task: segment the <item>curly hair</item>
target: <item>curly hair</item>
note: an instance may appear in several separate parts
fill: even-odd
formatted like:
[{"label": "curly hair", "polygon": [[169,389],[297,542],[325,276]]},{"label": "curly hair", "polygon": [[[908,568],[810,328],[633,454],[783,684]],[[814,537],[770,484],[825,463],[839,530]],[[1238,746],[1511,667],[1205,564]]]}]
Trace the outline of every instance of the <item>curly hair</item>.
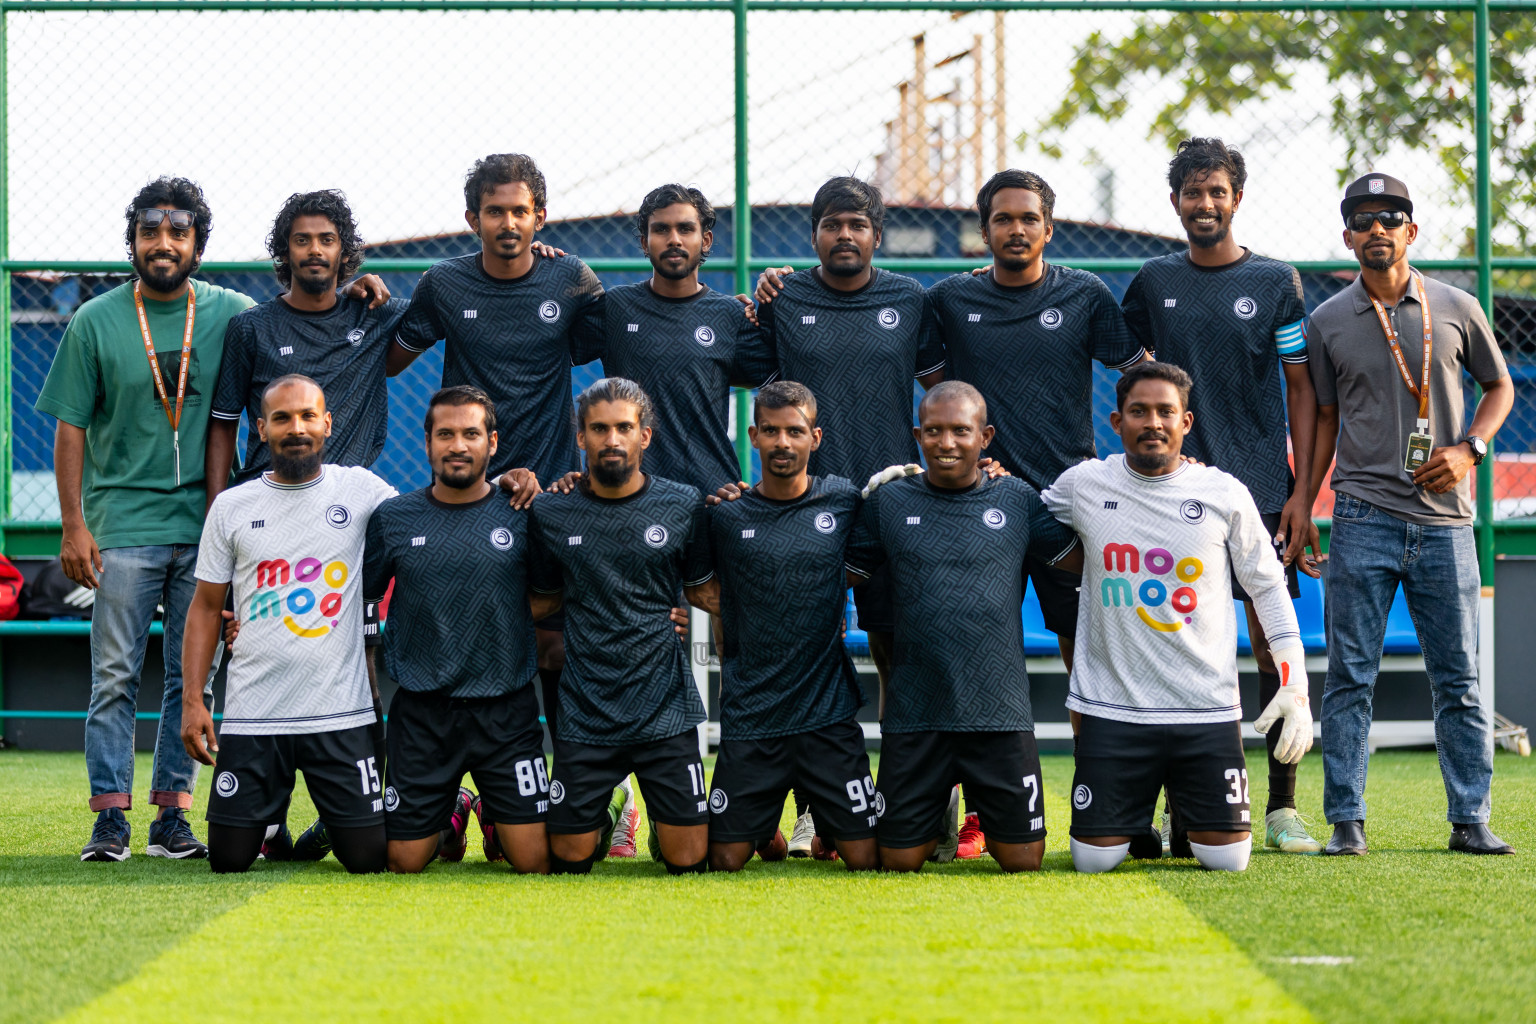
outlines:
[{"label": "curly hair", "polygon": [[134,241],[139,211],[169,205],[177,209],[190,211],[194,214],[195,254],[199,262],[205,248],[212,226],[212,213],[198,184],[186,178],[163,176],[146,184],[136,195],[125,211],[126,224],[125,243],[130,260],[134,253]]},{"label": "curly hair", "polygon": [[364,241],[358,232],[355,220],[345,195],[339,190],[330,189],[290,195],[278,213],[266,242],[276,276],[285,288],[292,284],[289,241],[295,219],[306,216],[326,217],[335,227],[341,242],[341,253],[337,283],[344,283],[356,273],[364,261]]},{"label": "curly hair", "polygon": [[528,187],[536,211],[545,210],[547,203],[547,186],[544,176],[533,159],[525,154],[508,153],[490,155],[475,162],[466,177],[464,190],[465,210],[478,213],[484,196],[500,185],[522,183]]},{"label": "curly hair", "polygon": [[1241,153],[1218,138],[1193,137],[1180,142],[1168,169],[1168,181],[1172,192],[1179,193],[1192,176],[1203,178],[1216,170],[1225,171],[1234,192],[1242,192],[1246,181],[1246,165]]}]

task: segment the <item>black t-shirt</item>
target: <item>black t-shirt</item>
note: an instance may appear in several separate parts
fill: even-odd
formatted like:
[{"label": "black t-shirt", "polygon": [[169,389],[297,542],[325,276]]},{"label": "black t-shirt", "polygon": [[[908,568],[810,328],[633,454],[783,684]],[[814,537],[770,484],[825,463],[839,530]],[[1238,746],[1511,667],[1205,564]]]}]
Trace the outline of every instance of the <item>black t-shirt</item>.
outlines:
[{"label": "black t-shirt", "polygon": [[385,363],[391,341],[407,308],[407,300],[397,297],[370,311],[366,300],[341,296],[329,310],[317,313],[297,310],[278,297],[245,310],[230,320],[225,334],[223,355],[212,407],[212,418],[238,422],[243,411],[248,418],[249,436],[240,481],[251,479],[270,467],[270,451],[256,429],[263,391],[273,379],[296,372],[319,382],[332,416],[332,432],[325,445],[324,461],[331,464],[370,467],[381,452],[387,436],[388,410]]},{"label": "black t-shirt", "polygon": [[1093,273],[1049,264],[1041,280],[1021,288],[998,285],[992,274],[954,276],[929,289],[945,351],[946,377],[970,383],[983,393],[996,435],[987,453],[1039,491],[1047,487],[1069,466],[1097,456],[1093,429],[1093,360],[1117,370],[1143,360],[1144,350],[1131,334],[1109,288]]},{"label": "black t-shirt", "polygon": [[1183,367],[1195,381],[1189,402],[1195,421],[1184,441],[1184,453],[1234,475],[1250,490],[1261,513],[1280,513],[1294,486],[1287,450],[1287,416],[1277,362],[1305,363],[1304,306],[1299,273],[1288,264],[1245,251],[1243,258],[1216,269],[1197,266],[1182,252],[1148,260],[1132,281],[1121,304],[1131,333],[1161,361]]},{"label": "black t-shirt", "polygon": [[709,534],[713,567],[720,578],[722,642],[720,707],[722,739],[761,739],[807,732],[852,718],[865,701],[842,639],[846,602],[845,552],[858,514],[859,492],[841,477],[812,477],[806,495],[788,502],[768,499],[755,490],[709,509]]},{"label": "black t-shirt", "polygon": [[861,484],[885,466],[918,462],[918,449],[912,434],[913,379],[945,366],[927,295],[918,281],[876,268],[870,283],[855,293],[838,292],[821,283],[818,270],[793,273],[784,279],[782,291],[772,302],[758,305],[758,317],[775,345],[781,379],[803,383],[816,398],[823,441],[809,461],[812,475],[838,475]]},{"label": "black t-shirt", "polygon": [[547,260],[536,257],[530,273],[513,280],[495,279],[484,271],[479,252],[438,262],[421,277],[395,339],[408,350],[423,351],[446,338],[442,386],[473,385],[485,391],[495,403],[500,445],[487,470],[492,479],[509,468],[528,467],[544,485],[581,465],[576,447],[570,371],[576,351],[592,345],[601,332],[603,288],[591,269],[574,257]]},{"label": "black t-shirt", "polygon": [[395,581],[384,643],[388,673],[405,689],[463,698],[501,696],[527,685],[536,671],[533,625],[527,600],[528,513],[510,508],[504,495],[495,490],[478,502],[451,505],[432,498],[429,486],[382,502],[369,520],[364,565],[364,594],[370,602],[382,599],[392,577]]},{"label": "black t-shirt", "polygon": [[1078,543],[1075,534],[1051,515],[1034,489],[1014,476],[982,481],[969,490],[953,491],[933,487],[924,474],[882,485],[865,500],[849,551],[849,567],[864,576],[888,562],[894,585],[895,647],[882,727],[884,732],[1032,730],[1033,720],[1024,657],[1021,609],[1027,574],[1025,556],[1052,564]]},{"label": "black t-shirt", "polygon": [[652,441],[644,456],[645,472],[691,485],[709,494],[742,476],[729,431],[731,384],[754,389],[775,376],[774,352],[761,331],[747,320],[736,298],[704,288],[687,299],[659,297],[646,281],[613,289],[605,294],[605,328],[601,346],[577,355],[577,364],[601,358],[605,375],[629,378],[640,384],[654,402],[655,422]]},{"label": "black t-shirt", "polygon": [[580,487],[567,494],[542,494],[531,506],[531,528],[536,542],[530,577],[533,588],[542,593],[564,592],[566,663],[560,680],[558,726],[560,740],[615,747],[676,737],[704,720],[704,710],[687,662],[686,649],[668,616],[681,587],[704,582],[710,577],[705,507],[698,489],[650,475],[640,491],[621,499],[603,499]]}]

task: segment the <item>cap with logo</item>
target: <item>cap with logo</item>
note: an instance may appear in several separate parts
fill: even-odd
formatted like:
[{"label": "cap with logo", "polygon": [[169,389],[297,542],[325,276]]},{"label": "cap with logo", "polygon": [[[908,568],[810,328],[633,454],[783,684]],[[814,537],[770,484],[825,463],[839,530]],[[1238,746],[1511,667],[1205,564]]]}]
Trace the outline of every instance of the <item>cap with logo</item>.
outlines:
[{"label": "cap with logo", "polygon": [[1349,183],[1340,205],[1341,215],[1347,220],[1357,205],[1370,201],[1384,201],[1412,216],[1413,204],[1406,184],[1397,178],[1377,172],[1370,172]]}]

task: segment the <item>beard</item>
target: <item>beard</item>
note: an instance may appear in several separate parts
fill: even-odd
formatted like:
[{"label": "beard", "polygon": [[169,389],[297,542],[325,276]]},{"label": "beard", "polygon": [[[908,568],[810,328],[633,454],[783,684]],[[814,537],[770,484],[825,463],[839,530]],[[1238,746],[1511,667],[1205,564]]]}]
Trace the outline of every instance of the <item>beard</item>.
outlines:
[{"label": "beard", "polygon": [[271,447],[272,470],[277,477],[290,480],[301,480],[309,478],[319,471],[323,460],[324,440],[314,440],[303,445],[280,445]]},{"label": "beard", "polygon": [[[335,289],[337,285],[336,279],[331,276],[318,278],[305,274],[294,274],[293,281],[302,291],[314,297]],[[328,270],[332,269],[329,264],[324,264],[323,269]]]},{"label": "beard", "polygon": [[791,458],[788,462],[780,463],[771,458],[762,460],[762,467],[764,472],[777,477],[786,479],[795,477],[804,467],[804,462],[797,458]]},{"label": "beard", "polygon": [[[850,247],[836,247],[828,255],[828,259],[822,265],[823,272],[840,277],[853,277],[862,273],[868,266],[868,262],[856,248]],[[852,255],[856,258],[854,263],[836,263],[832,260],[839,255]]]},{"label": "beard", "polygon": [[678,269],[671,269],[661,262],[661,259],[679,254],[679,250],[669,250],[661,254],[660,258],[652,260],[653,268],[658,275],[667,280],[684,280],[696,271],[702,262],[702,254],[696,257],[683,252],[684,260],[683,264]]},{"label": "beard", "polygon": [[467,464],[443,464],[439,466],[436,474],[437,480],[448,487],[461,490],[469,488],[481,480],[485,479],[485,464],[472,461]]},{"label": "beard", "polygon": [[[195,256],[188,262],[181,262],[178,255],[162,250],[144,254],[135,253],[132,262],[134,269],[143,283],[155,291],[165,293],[176,291],[197,268],[199,261]],[[150,266],[150,259],[160,255],[170,255],[178,260],[176,265],[167,269]]]},{"label": "beard", "polygon": [[[627,454],[618,449],[606,449],[597,453],[597,457],[589,460],[589,471],[596,482],[605,487],[616,488],[627,484],[636,471],[637,464],[628,461]],[[617,454],[625,456],[624,461],[616,465],[609,465],[603,462],[604,457]]]},{"label": "beard", "polygon": [[1186,233],[1191,245],[1200,248],[1213,248],[1223,243],[1227,238],[1230,232],[1230,221],[1225,219],[1219,219],[1213,231],[1208,234],[1198,233],[1192,229],[1192,224],[1186,226]]},{"label": "beard", "polygon": [[1145,475],[1165,469],[1178,457],[1170,453],[1144,454],[1128,450],[1126,457],[1127,464],[1134,470]]},{"label": "beard", "polygon": [[1386,251],[1375,254],[1363,254],[1361,262],[1367,268],[1376,271],[1387,271],[1401,259],[1402,253],[1395,244],[1389,241]]}]

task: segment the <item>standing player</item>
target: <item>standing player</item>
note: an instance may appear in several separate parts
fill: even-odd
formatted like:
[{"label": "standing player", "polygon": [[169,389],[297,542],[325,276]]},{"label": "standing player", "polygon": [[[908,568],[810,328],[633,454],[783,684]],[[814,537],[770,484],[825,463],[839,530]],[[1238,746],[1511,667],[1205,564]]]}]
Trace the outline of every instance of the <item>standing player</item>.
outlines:
[{"label": "standing player", "polygon": [[977,464],[993,435],[982,395],[970,384],[954,381],[936,385],[922,399],[916,433],[928,464],[928,473],[885,483],[865,501],[850,549],[849,569],[864,576],[888,563],[895,588],[896,644],[884,720],[877,810],[881,865],[890,870],[919,871],[947,829],[946,810],[954,785],[962,783],[988,837],[988,851],[1006,872],[1038,869],[1044,850],[1044,801],[1024,657],[1020,607],[1030,558],[1054,565],[1076,546],[1076,538],[1048,513],[1035,490],[1015,477],[989,478]]},{"label": "standing player", "polygon": [[850,870],[874,869],[880,864],[874,836],[878,808],[862,729],[855,717],[864,700],[841,636],[846,604],[845,549],[857,516],[860,495],[846,478],[808,476],[808,460],[821,441],[816,402],[809,389],[795,382],[773,382],[757,393],[750,436],[764,466],[761,483],[737,499],[713,507],[708,517],[713,579],[690,592],[690,599],[721,620],[721,741],[710,794],[710,863],[715,870],[739,870],[757,847],[773,840],[786,794],[793,787],[814,799],[820,826]]},{"label": "standing player", "polygon": [[398,872],[420,872],[446,845],[460,857],[469,808],[459,806],[463,774],[472,772],[487,819],[493,821],[496,846],[520,873],[547,873],[549,865],[545,826],[549,789],[536,696],[533,634],[526,580],[529,552],[527,513],[510,508],[485,477],[498,443],[494,405],[481,390],[459,385],[434,393],[425,418],[425,441],[434,481],[429,487],[385,501],[368,522],[364,593],[380,600],[393,578],[394,594],[385,647],[386,665],[399,686],[391,705],[386,797],[389,869]]},{"label": "standing player", "polygon": [[633,772],[639,780],[669,873],[703,872],[708,864],[707,798],[695,727],[704,720],[704,710],[686,663],[685,646],[667,621],[674,596],[684,587],[704,583],[709,575],[703,499],[696,489],[641,472],[642,455],[651,438],[651,402],[633,381],[605,377],[584,390],[576,403],[577,441],[587,457],[588,470],[575,491],[542,495],[530,509],[535,546],[531,583],[536,593],[557,595],[567,611],[569,666],[558,692],[559,710],[554,738],[555,778],[551,784],[548,826],[553,873],[585,873],[603,852],[604,807],[618,783]]},{"label": "standing player", "polygon": [[1077,871],[1110,871],[1124,859],[1134,836],[1146,834],[1160,788],[1166,787],[1181,815],[1192,854],[1207,869],[1243,871],[1251,853],[1247,771],[1242,747],[1230,576],[1238,576],[1272,641],[1282,684],[1254,725],[1273,734],[1275,755],[1286,763],[1296,763],[1313,742],[1303,647],[1281,565],[1273,556],[1269,531],[1242,482],[1215,467],[1180,462],[1180,448],[1194,418],[1187,405],[1192,379],[1178,367],[1154,361],[1132,367],[1116,385],[1118,409],[1110,419],[1125,444],[1125,454],[1070,467],[1043,496],[1052,513],[1079,534],[1085,547],[1071,558],[1086,568],[1080,607],[1087,639],[1074,664],[1067,705],[1077,722],[1070,850]]},{"label": "standing player", "polygon": [[[1300,596],[1295,571],[1306,547],[1318,551],[1318,532],[1311,518],[1311,478],[1317,419],[1316,393],[1307,365],[1302,291],[1299,275],[1291,266],[1250,252],[1233,238],[1232,225],[1243,195],[1247,171],[1242,155],[1218,139],[1193,138],[1181,142],[1169,168],[1170,199],[1186,231],[1191,249],[1147,261],[1127,289],[1122,308],[1131,331],[1159,360],[1185,368],[1198,383],[1190,408],[1195,422],[1183,450],[1193,458],[1235,475],[1250,491],[1284,563],[1291,597]],[[1295,767],[1275,757],[1275,737],[1270,736],[1265,845],[1285,852],[1317,853],[1320,849],[1295,810]],[[1268,706],[1281,684],[1278,670],[1253,601],[1235,576],[1232,594],[1245,605],[1254,656],[1258,664],[1260,706]],[[1177,804],[1173,801],[1173,839],[1180,847]],[[1287,422],[1295,464],[1295,476],[1287,459]],[[1277,364],[1284,368],[1284,395]]]},{"label": "standing player", "polygon": [[198,586],[188,613],[184,656],[189,679],[202,680],[212,665],[230,586],[242,630],[229,667],[221,746],[199,684],[184,685],[181,736],[188,754],[218,769],[208,807],[210,863],[215,872],[243,872],[256,860],[270,823],[285,819],[297,771],[303,771],[311,795],[325,822],[337,857],[351,873],[382,871],[385,865],[384,799],[372,734],[375,711],[364,660],[361,570],[367,526],[376,507],[396,492],[386,483],[363,468],[322,465],[331,422],[320,387],[309,378],[291,374],[269,383],[257,429],[271,448],[272,470],[215,498],[205,523],[197,567]]}]

